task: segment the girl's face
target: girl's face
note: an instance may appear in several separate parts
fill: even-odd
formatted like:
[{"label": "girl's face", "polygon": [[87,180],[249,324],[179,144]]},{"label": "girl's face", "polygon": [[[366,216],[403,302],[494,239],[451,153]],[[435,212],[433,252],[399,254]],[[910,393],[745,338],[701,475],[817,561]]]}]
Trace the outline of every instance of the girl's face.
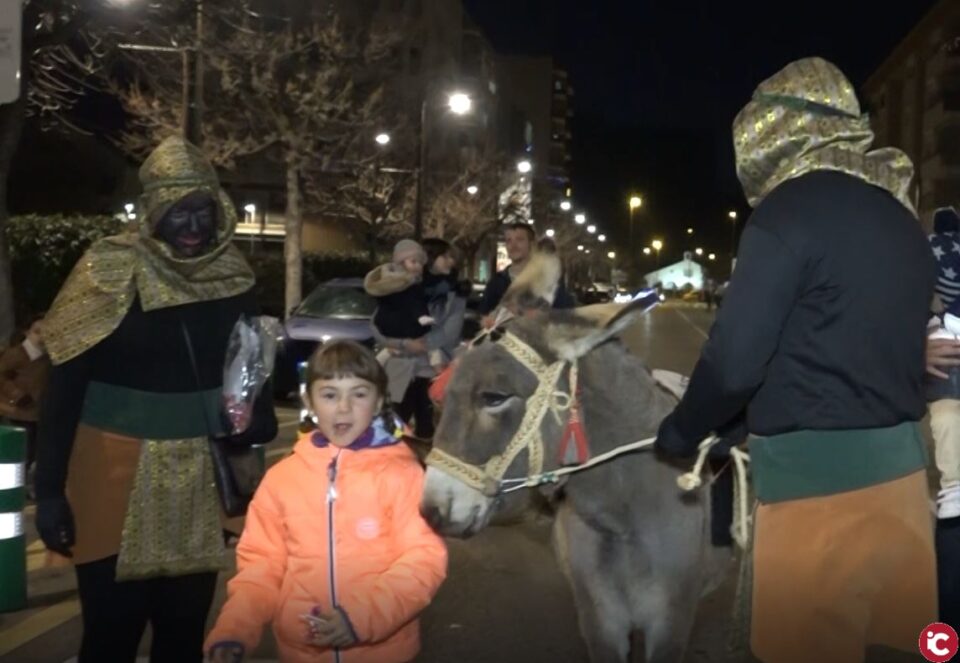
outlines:
[{"label": "girl's face", "polygon": [[436,258],[431,268],[431,273],[438,275],[449,275],[452,271],[456,263],[455,259],[449,252],[441,255]]},{"label": "girl's face", "polygon": [[378,394],[376,386],[372,383],[356,377],[342,377],[334,379],[314,381],[306,397],[308,406],[316,417],[319,430],[333,445],[341,448],[349,446],[368,429],[376,415],[381,411],[383,404],[383,397]]},{"label": "girl's face", "polygon": [[422,275],[424,267],[424,262],[419,256],[414,258],[405,258],[401,264],[403,268],[410,274],[418,277]]}]

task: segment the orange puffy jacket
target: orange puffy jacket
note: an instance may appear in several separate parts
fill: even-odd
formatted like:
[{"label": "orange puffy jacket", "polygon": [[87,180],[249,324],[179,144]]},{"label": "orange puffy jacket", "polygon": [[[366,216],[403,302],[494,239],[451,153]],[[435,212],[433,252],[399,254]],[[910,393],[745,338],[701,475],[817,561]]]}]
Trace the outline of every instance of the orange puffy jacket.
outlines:
[{"label": "orange puffy jacket", "polygon": [[[293,454],[276,465],[266,475],[249,508],[245,527],[237,548],[237,574],[228,582],[228,598],[205,644],[205,651],[220,641],[242,642],[248,655],[256,648],[264,625],[272,620],[282,662],[397,663],[413,660],[420,648],[418,614],[428,605],[446,576],[447,556],[445,544],[419,515],[424,473],[412,450],[404,443],[358,450],[316,447],[307,434],[296,443]],[[307,644],[307,626],[300,617],[316,607],[328,615],[336,604],[346,613],[357,636],[358,645],[344,650],[321,649]]]}]

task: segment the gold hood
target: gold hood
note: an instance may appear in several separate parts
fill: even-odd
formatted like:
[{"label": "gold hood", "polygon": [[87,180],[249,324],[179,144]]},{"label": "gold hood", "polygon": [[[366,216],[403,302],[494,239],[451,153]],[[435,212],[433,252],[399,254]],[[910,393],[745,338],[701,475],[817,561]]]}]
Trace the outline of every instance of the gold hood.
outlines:
[{"label": "gold hood", "polygon": [[[249,290],[254,284],[254,276],[244,257],[231,243],[237,221],[236,211],[228,196],[221,190],[215,171],[198,148],[177,136],[164,140],[146,160],[139,171],[143,192],[140,202],[140,231],[105,238],[95,243],[76,265],[54,302],[45,320],[45,339],[48,352],[55,364],[66,362],[94,346],[116,330],[135,298],[139,297],[144,311],[150,311],[185,304],[231,297]],[[218,205],[218,227],[215,247],[204,255],[189,259],[177,258],[169,246],[153,236],[158,222],[172,205],[186,196],[199,191],[208,192]]]},{"label": "gold hood", "polygon": [[749,202],[754,208],[775,188],[786,181],[816,170],[840,171],[887,190],[916,216],[915,208],[911,193],[914,169],[910,158],[899,149],[888,148],[869,151],[875,137],[871,129],[868,116],[863,115],[852,85],[836,66],[820,58],[808,58],[793,62],[758,87],[752,99],[738,115],[733,126],[737,173]]}]

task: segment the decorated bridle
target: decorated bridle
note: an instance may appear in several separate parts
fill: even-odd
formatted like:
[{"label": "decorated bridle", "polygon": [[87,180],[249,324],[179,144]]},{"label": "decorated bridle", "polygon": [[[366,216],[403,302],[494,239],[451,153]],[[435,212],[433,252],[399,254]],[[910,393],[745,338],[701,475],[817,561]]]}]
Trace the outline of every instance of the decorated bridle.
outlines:
[{"label": "decorated bridle", "polygon": [[[564,413],[578,410],[575,401],[577,391],[578,369],[575,361],[558,360],[549,364],[531,347],[512,332],[503,330],[501,321],[492,330],[485,332],[471,344],[475,345],[489,337],[538,378],[538,387],[527,400],[526,411],[518,429],[502,453],[494,455],[482,466],[471,464],[435,447],[430,451],[425,462],[430,466],[442,471],[491,498],[525,488],[557,481],[556,473],[543,471],[545,447],[541,426],[547,415],[552,414],[560,426],[564,425]],[[528,476],[516,479],[505,479],[506,472],[519,454],[526,449],[528,457]],[[570,392],[563,391],[560,385],[567,368],[569,372]]]}]

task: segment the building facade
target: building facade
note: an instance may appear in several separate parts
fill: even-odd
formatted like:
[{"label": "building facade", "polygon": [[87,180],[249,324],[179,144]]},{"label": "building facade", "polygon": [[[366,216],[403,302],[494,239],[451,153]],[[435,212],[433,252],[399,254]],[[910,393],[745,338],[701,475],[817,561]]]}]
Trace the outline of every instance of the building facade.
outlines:
[{"label": "building facade", "polygon": [[960,3],[955,0],[941,0],[915,27],[864,85],[865,106],[870,113],[878,145],[900,147],[910,156],[916,167],[920,216],[926,227],[930,228],[932,213],[939,206],[960,204]]}]

